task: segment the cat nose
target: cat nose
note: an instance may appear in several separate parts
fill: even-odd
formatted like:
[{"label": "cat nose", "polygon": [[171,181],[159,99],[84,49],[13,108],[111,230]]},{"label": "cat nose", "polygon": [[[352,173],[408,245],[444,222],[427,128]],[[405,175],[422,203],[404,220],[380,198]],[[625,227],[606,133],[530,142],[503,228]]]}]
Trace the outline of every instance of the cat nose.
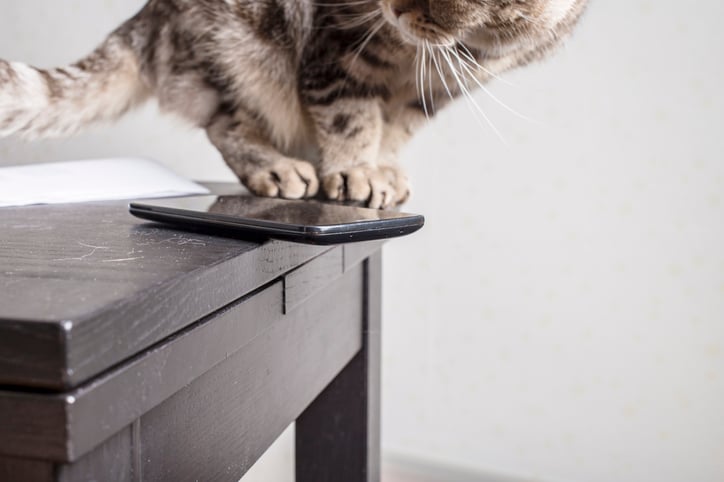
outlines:
[{"label": "cat nose", "polygon": [[392,10],[393,13],[396,18],[398,18],[404,13],[406,13],[401,8],[397,7],[393,7]]}]

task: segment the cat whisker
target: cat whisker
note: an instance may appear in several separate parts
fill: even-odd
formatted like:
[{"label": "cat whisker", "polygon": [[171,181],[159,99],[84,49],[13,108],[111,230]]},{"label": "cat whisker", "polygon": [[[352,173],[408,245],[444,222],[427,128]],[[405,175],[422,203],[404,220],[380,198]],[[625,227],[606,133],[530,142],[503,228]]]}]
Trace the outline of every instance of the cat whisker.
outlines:
[{"label": "cat whisker", "polygon": [[378,15],[382,13],[378,10],[363,12],[342,12],[338,11],[332,12],[326,15],[338,17],[355,19],[363,17],[370,17]]},{"label": "cat whisker", "polygon": [[475,83],[480,89],[484,92],[495,102],[514,115],[529,122],[540,124],[540,122],[525,115],[520,113],[505,103],[496,96],[476,77],[474,73],[463,60],[458,53],[451,49],[451,52],[456,58],[461,69],[461,74],[466,73]]},{"label": "cat whisker", "polygon": [[547,27],[540,22],[524,14],[520,13],[519,15],[518,13],[518,17],[535,25],[543,28]]},{"label": "cat whisker", "polygon": [[352,11],[348,12],[343,12],[332,10],[320,13],[321,18],[328,19],[332,19],[331,24],[324,25],[314,28],[315,30],[340,29],[350,29],[358,27],[370,22],[373,20],[382,16],[381,10],[375,8],[375,10],[363,12],[356,12]]},{"label": "cat whisker", "polygon": [[523,14],[519,14],[519,18],[520,18],[544,30],[550,35],[552,40],[558,39],[558,35],[553,28],[543,23],[528,16]]},{"label": "cat whisker", "polygon": [[[372,12],[368,12],[364,14],[353,14],[347,15],[353,19],[347,21],[336,24],[333,28],[348,29],[359,27],[368,23],[376,19],[382,15],[381,11],[374,11]],[[344,15],[337,14],[337,16],[342,16]]]},{"label": "cat whisker", "polygon": [[432,81],[433,81],[432,68],[432,59],[433,55],[432,48],[426,40],[425,42],[425,47],[427,50],[429,55],[427,68],[428,74],[428,89],[430,97],[430,101],[433,113],[437,112],[436,111],[434,101],[434,95]]},{"label": "cat whisker", "polygon": [[484,127],[475,113],[477,111],[503,143],[507,144],[507,143],[501,132],[497,129],[489,117],[478,104],[472,95],[465,82],[455,68],[452,61],[449,48],[441,50],[441,54],[446,61],[459,87],[466,98],[467,102],[466,103],[471,110],[475,119]]},{"label": "cat whisker", "polygon": [[429,113],[427,105],[425,87],[425,73],[426,51],[424,45],[417,45],[421,53],[420,66],[420,97],[425,115],[428,120],[430,119]]},{"label": "cat whisker", "polygon": [[420,75],[419,77],[420,63],[420,53],[421,47],[419,44],[416,46],[415,65],[414,69],[415,79],[415,83],[417,98],[421,98]]},{"label": "cat whisker", "polygon": [[332,2],[328,3],[324,2],[310,2],[311,5],[321,7],[337,7],[356,6],[368,4],[374,4],[368,0],[357,0],[359,1],[345,2]]},{"label": "cat whisker", "polygon": [[358,59],[364,49],[371,40],[387,22],[383,19],[378,21],[378,22],[368,29],[366,36],[364,36],[362,42],[356,50],[355,55],[349,65],[354,65]]},{"label": "cat whisker", "polygon": [[507,85],[514,86],[513,83],[501,77],[480,64],[475,58],[466,45],[460,43],[456,45],[460,47],[465,50],[461,52],[458,48],[458,52],[462,55],[469,61],[478,69],[483,72],[489,75],[493,78]]},{"label": "cat whisker", "polygon": [[[352,59],[349,64],[349,67],[353,67],[367,44],[382,27],[386,22],[383,18],[375,24],[369,27],[355,44],[350,45],[350,50],[354,48],[354,54]],[[345,76],[342,81],[342,87],[345,88],[349,81],[349,76]],[[332,60],[329,65],[335,64],[337,62]]]},{"label": "cat whisker", "polygon": [[441,69],[439,61],[436,54],[440,52],[431,47],[432,60],[433,60],[436,70],[446,92],[451,100],[454,100],[454,97],[447,83],[446,78]]}]

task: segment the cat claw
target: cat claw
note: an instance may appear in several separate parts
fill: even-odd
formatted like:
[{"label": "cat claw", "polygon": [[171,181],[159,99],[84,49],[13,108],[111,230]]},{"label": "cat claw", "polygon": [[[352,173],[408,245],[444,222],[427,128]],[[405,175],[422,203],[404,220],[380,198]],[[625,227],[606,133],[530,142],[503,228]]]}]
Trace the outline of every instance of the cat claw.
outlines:
[{"label": "cat claw", "polygon": [[410,195],[410,189],[407,179],[398,168],[386,166],[357,166],[344,171],[336,172],[323,176],[322,183],[324,193],[330,200],[345,201],[352,201],[364,203],[370,208],[379,209],[388,209],[406,201]]},{"label": "cat claw", "polygon": [[241,180],[244,185],[256,195],[268,197],[278,197],[288,199],[299,199],[313,197],[319,192],[319,182],[314,167],[309,162],[290,159],[284,159],[273,163],[268,166],[257,166],[243,176]]}]

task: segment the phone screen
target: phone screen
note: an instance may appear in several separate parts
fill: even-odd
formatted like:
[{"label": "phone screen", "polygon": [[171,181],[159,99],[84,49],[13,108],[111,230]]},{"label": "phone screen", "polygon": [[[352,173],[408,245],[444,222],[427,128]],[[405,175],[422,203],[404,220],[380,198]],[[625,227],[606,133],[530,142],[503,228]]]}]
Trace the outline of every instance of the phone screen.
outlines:
[{"label": "phone screen", "polygon": [[350,240],[390,237],[408,234],[422,227],[424,220],[423,216],[387,210],[379,210],[362,207],[307,200],[289,200],[258,197],[250,195],[234,195],[224,196],[211,195],[161,199],[131,203],[131,212],[137,216],[170,223],[181,222],[187,225],[202,221],[205,227],[213,226],[215,222],[226,227],[244,227],[247,231],[253,229],[263,232],[266,228],[270,235],[296,232],[311,235],[329,236],[356,233]]}]

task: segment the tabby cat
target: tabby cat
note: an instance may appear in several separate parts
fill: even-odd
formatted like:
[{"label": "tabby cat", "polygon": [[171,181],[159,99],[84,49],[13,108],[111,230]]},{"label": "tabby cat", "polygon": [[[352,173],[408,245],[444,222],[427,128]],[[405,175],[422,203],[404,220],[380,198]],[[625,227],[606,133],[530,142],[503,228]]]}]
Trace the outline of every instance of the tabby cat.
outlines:
[{"label": "tabby cat", "polygon": [[203,128],[241,182],[258,195],[288,198],[314,197],[319,192],[329,199],[359,201],[380,209],[404,202],[410,193],[407,179],[396,163],[397,152],[422,122],[450,101],[508,69],[539,59],[559,45],[577,23],[587,0],[150,0],[142,10],[112,33],[93,53],[71,66],[46,70],[0,60],[0,137],[16,134],[26,138],[66,136],[98,120],[114,119],[154,95],[163,110],[173,112]]}]

